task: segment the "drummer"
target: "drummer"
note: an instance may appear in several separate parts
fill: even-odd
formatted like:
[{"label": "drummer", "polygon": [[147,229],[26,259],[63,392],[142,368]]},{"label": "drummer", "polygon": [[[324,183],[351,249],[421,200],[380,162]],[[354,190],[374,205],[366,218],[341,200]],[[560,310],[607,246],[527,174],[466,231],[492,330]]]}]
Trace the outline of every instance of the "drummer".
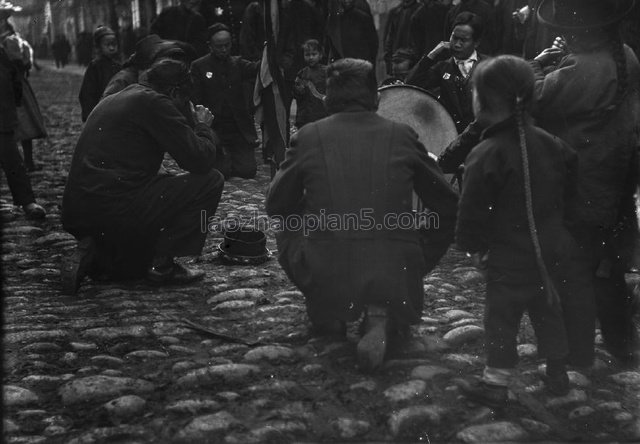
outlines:
[{"label": "drummer", "polygon": [[[439,100],[451,115],[460,134],[473,120],[470,77],[477,63],[488,57],[476,51],[483,34],[483,25],[481,17],[470,12],[462,12],[454,19],[453,28],[449,41],[442,41],[436,47],[423,57],[409,74],[406,80],[407,84],[418,86],[432,92],[437,95]],[[447,51],[451,56],[443,60],[442,58]]]},{"label": "drummer", "polygon": [[[363,336],[357,346],[359,364],[363,370],[372,370],[382,364],[392,333],[407,330],[409,325],[420,321],[423,304],[422,277],[435,266],[451,242],[457,205],[457,196],[410,127],[385,119],[377,114],[377,88],[372,64],[367,61],[347,58],[338,60],[328,67],[325,105],[331,116],[303,126],[291,139],[291,146],[268,191],[265,210],[272,217],[283,221],[282,230],[276,233],[280,263],[288,276],[304,294],[313,333],[324,335],[345,335],[345,323],[358,320],[364,311]],[[401,215],[411,217],[411,196],[414,189],[427,207],[437,214],[438,224],[418,232],[414,219],[400,226]]]}]

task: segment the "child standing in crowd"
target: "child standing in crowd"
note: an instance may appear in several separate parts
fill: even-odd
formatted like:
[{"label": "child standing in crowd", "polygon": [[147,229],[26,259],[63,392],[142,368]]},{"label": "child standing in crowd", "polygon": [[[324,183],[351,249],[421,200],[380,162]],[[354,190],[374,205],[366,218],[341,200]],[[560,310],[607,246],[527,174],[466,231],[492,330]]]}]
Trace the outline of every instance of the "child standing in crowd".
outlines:
[{"label": "child standing in crowd", "polygon": [[382,82],[381,86],[391,85],[404,84],[407,77],[412,68],[414,67],[418,60],[417,54],[415,52],[412,48],[398,48],[393,54],[391,60],[391,73],[393,74]]},{"label": "child standing in crowd", "polygon": [[84,122],[93,109],[99,102],[105,88],[110,80],[121,68],[119,61],[118,42],[114,31],[108,27],[104,26],[99,26],[93,33],[94,44],[97,49],[97,57],[92,60],[86,69],[80,91],[79,98],[82,110],[82,121]]},{"label": "child standing in crowd", "polygon": [[302,46],[306,67],[299,71],[295,80],[294,91],[294,95],[297,105],[296,125],[299,129],[306,124],[326,117],[327,113],[325,108],[323,99],[326,91],[326,78],[327,69],[326,65],[319,63],[322,57],[323,51],[322,47],[318,41],[314,39],[306,40]]},{"label": "child standing in crowd", "polygon": [[[534,78],[533,69],[523,60],[514,56],[501,56],[479,63],[473,77],[473,107],[476,118],[485,128],[480,144],[473,149],[467,158],[456,230],[456,242],[460,248],[472,254],[474,264],[483,270],[487,279],[485,317],[486,366],[481,380],[474,384],[461,384],[462,392],[472,400],[498,408],[507,402],[507,385],[518,359],[517,336],[522,315],[527,310],[536,334],[539,356],[546,358],[547,365],[545,382],[548,390],[555,395],[567,394],[569,386],[565,365],[569,348],[561,307],[567,297],[577,297],[576,280],[570,256],[575,249],[575,242],[565,226],[565,207],[575,183],[576,154],[568,145],[533,124],[528,112],[532,101]],[[561,291],[563,298],[561,302],[556,287]]]}]

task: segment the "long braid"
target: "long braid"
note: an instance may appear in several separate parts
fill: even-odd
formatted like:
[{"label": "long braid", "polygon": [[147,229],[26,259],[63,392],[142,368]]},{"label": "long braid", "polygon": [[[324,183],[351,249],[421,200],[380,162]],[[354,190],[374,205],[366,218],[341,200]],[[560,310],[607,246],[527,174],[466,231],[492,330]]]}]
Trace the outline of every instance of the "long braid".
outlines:
[{"label": "long braid", "polygon": [[533,211],[533,203],[531,182],[529,160],[527,149],[526,138],[524,123],[524,99],[519,95],[516,99],[515,114],[517,122],[523,169],[526,210],[530,236],[534,247],[538,269],[542,279],[543,287],[547,294],[547,303],[551,306],[560,306],[558,293],[546,267],[542,255],[542,251],[537,233],[536,224]]}]

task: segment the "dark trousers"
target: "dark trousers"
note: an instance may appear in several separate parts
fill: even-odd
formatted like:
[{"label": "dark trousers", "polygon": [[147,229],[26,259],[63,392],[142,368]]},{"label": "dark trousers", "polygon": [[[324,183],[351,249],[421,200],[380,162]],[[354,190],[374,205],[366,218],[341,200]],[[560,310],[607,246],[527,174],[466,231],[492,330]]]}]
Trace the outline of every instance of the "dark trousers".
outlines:
[{"label": "dark trousers", "polygon": [[[623,244],[617,253],[618,259],[612,258],[611,252],[603,251],[603,233],[597,229],[580,231],[576,236],[584,257],[585,264],[595,295],[597,314],[605,346],[609,352],[615,355],[623,355],[631,352],[638,345],[638,334],[633,321],[633,296],[626,284],[624,276],[627,268],[629,258]],[[607,276],[599,277],[595,275],[603,259],[611,261],[611,267]]]},{"label": "dark trousers", "polygon": [[487,284],[484,322],[485,328],[485,346],[487,357],[487,366],[498,368],[514,368],[518,362],[517,347],[517,335],[523,314],[527,310],[536,335],[538,346],[538,356],[553,360],[566,358],[568,351],[568,346],[561,312],[559,308],[550,307],[546,302],[546,294],[541,288],[539,283],[518,284],[493,280],[489,280]]},{"label": "dark trousers", "polygon": [[30,181],[28,176],[13,133],[0,133],[0,162],[5,173],[14,204],[20,206],[35,202],[35,200]]},{"label": "dark trousers", "polygon": [[257,164],[255,156],[255,145],[247,141],[245,137],[237,126],[235,122],[221,122],[217,123],[214,121],[214,129],[221,141],[223,148],[223,155],[218,157],[215,167],[227,178],[231,177],[254,178],[257,173]]},{"label": "dark trousers", "polygon": [[200,221],[215,214],[224,186],[224,178],[218,171],[212,170],[206,174],[185,174],[173,176],[160,176],[135,194],[135,198],[124,209],[125,218],[110,221],[102,226],[89,231],[95,239],[99,249],[94,271],[108,274],[111,278],[129,278],[143,276],[154,257],[175,257],[199,255],[204,245],[207,233]]}]

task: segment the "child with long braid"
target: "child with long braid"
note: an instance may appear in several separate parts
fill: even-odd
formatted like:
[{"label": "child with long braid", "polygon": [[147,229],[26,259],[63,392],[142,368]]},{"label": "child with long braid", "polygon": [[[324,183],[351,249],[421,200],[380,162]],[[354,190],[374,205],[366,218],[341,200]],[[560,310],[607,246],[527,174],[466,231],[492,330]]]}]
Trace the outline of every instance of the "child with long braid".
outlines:
[{"label": "child with long braid", "polygon": [[573,191],[576,154],[567,144],[534,125],[529,114],[534,88],[534,74],[529,64],[518,57],[504,55],[479,63],[473,76],[473,105],[475,117],[486,128],[478,144],[467,157],[456,230],[456,244],[471,255],[475,264],[484,271],[486,277],[485,336],[486,365],[481,380],[460,385],[463,393],[472,400],[494,407],[503,406],[508,400],[508,386],[518,360],[517,337],[522,316],[527,311],[536,334],[539,357],[546,358],[546,388],[554,395],[567,394],[569,386],[565,365],[569,350],[561,308],[563,295],[577,283],[571,257],[577,246],[566,227],[565,207]]}]

